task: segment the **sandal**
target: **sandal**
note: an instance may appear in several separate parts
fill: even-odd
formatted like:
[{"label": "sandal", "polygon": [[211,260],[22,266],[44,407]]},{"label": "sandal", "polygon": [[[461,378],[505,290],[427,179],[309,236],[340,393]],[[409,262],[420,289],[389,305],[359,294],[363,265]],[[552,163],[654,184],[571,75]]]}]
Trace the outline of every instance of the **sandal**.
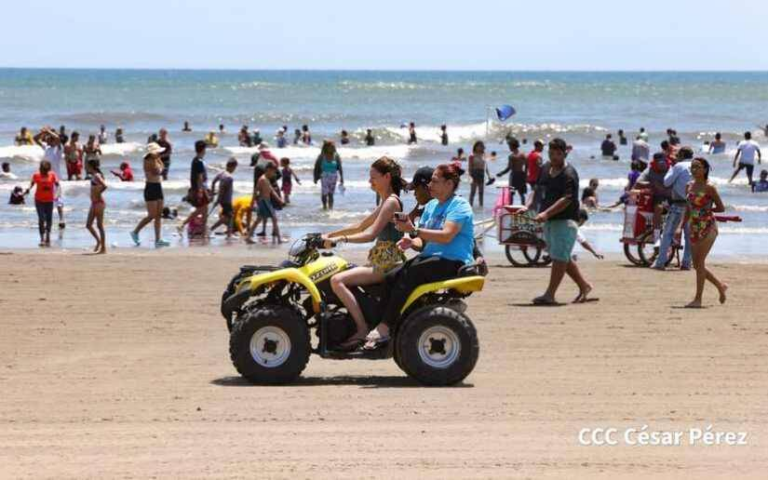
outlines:
[{"label": "sandal", "polygon": [[389,343],[390,339],[390,335],[383,336],[376,330],[374,330],[368,334],[365,339],[365,343],[363,346],[363,350],[368,351],[373,351],[378,350],[385,347]]},{"label": "sandal", "polygon": [[544,295],[543,295],[533,299],[532,304],[538,306],[552,306],[559,305],[555,300],[551,298]]},{"label": "sandal", "polygon": [[336,350],[343,351],[353,351],[358,349],[366,343],[366,337],[358,337],[354,336],[336,346]]}]

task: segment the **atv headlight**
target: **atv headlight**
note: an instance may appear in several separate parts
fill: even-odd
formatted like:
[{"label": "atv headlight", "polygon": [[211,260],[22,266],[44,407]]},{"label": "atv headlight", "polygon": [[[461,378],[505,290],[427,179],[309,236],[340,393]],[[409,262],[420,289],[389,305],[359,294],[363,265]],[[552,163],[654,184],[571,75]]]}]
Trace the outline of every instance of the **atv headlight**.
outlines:
[{"label": "atv headlight", "polygon": [[305,239],[297,239],[292,245],[289,251],[289,255],[292,257],[297,257],[301,255],[305,251],[306,247]]}]

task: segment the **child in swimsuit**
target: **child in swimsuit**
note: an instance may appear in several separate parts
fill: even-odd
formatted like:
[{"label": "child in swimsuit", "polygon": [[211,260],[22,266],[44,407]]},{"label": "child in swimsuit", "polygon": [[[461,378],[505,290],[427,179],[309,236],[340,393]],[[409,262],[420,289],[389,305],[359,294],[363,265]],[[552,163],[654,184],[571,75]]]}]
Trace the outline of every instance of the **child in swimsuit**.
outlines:
[{"label": "child in swimsuit", "polygon": [[286,205],[290,203],[290,196],[292,192],[292,182],[295,178],[297,184],[301,184],[300,180],[290,166],[290,158],[282,158],[280,161],[282,169],[282,177],[281,175],[282,183],[282,190],[284,202]]},{"label": "child in swimsuit", "polygon": [[[104,225],[104,213],[106,205],[102,195],[107,187],[103,175],[98,166],[97,160],[89,160],[86,165],[87,172],[90,176],[90,189],[91,205],[87,219],[86,227],[96,240],[95,253],[102,254],[106,254],[106,243]],[[98,232],[93,227],[94,219],[97,224]]]},{"label": "child in swimsuit", "polygon": [[273,162],[266,162],[264,173],[257,181],[252,199],[252,208],[257,209],[257,218],[250,228],[245,241],[250,244],[254,243],[252,236],[259,223],[263,221],[266,227],[267,219],[271,219],[273,224],[273,235],[274,239],[278,244],[282,242],[276,214],[272,202],[277,202],[282,203],[278,194],[272,187],[271,181],[276,176],[277,168]]}]

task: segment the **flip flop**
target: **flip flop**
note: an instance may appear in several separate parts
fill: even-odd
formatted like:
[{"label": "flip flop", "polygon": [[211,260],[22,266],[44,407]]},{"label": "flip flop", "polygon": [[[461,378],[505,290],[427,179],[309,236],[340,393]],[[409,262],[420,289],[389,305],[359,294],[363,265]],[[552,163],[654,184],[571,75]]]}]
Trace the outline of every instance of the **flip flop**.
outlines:
[{"label": "flip flop", "polygon": [[372,331],[374,332],[369,333],[362,348],[366,351],[374,351],[380,349],[384,347],[389,343],[390,339],[390,335],[383,336],[376,330]]},{"label": "flip flop", "polygon": [[366,338],[358,338],[354,339],[351,339],[343,342],[337,346],[336,350],[341,351],[354,351],[364,346],[366,342]]},{"label": "flip flop", "polygon": [[559,303],[554,300],[544,296],[540,296],[533,299],[532,304],[536,306],[555,306],[560,305]]}]

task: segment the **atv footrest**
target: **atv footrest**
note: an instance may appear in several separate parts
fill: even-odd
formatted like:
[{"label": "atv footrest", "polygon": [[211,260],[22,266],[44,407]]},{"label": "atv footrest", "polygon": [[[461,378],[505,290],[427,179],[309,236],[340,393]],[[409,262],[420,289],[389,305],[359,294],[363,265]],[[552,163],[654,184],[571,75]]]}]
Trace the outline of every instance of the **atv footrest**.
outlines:
[{"label": "atv footrest", "polygon": [[372,351],[362,350],[357,350],[349,352],[337,351],[329,351],[322,355],[323,358],[337,360],[355,360],[359,359],[368,360],[382,360],[391,358],[393,356],[389,348],[383,348]]}]

